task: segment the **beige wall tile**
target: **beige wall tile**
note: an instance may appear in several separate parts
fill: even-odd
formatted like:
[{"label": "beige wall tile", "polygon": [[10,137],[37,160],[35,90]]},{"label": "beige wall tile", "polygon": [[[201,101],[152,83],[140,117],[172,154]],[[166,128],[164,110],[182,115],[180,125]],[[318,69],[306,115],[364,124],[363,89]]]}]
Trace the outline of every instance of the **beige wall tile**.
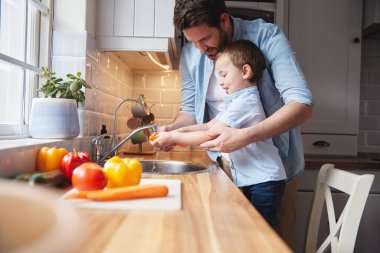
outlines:
[{"label": "beige wall tile", "polygon": [[146,78],[145,73],[133,73],[133,88],[145,88],[145,80]]},{"label": "beige wall tile", "polygon": [[100,67],[99,68],[96,64],[92,64],[92,80],[91,84],[93,88],[98,88],[102,85],[103,81],[103,72]]},{"label": "beige wall tile", "polygon": [[180,104],[181,102],[181,91],[179,90],[169,90],[163,89],[161,92],[161,100],[163,104]]},{"label": "beige wall tile", "polygon": [[92,83],[92,63],[88,60],[86,60],[86,64],[85,75],[84,77],[87,83],[90,84]]},{"label": "beige wall tile", "polygon": [[140,94],[144,94],[147,103],[150,104],[157,104],[161,102],[161,97],[160,90],[158,89],[136,89],[132,88],[132,97],[134,98],[138,98]]},{"label": "beige wall tile", "polygon": [[155,105],[152,109],[152,113],[154,114],[156,119],[173,119],[174,117],[174,106],[172,105],[158,104],[160,105]]},{"label": "beige wall tile", "polygon": [[92,89],[86,89],[85,94],[85,103],[84,101],[85,106],[85,110],[94,111],[95,109],[96,93],[96,89],[94,88],[90,88]]},{"label": "beige wall tile", "polygon": [[166,84],[169,88],[171,86],[172,82],[168,81],[170,80],[170,75],[169,73],[159,72],[151,72],[146,74],[146,80],[145,87],[148,88],[161,88],[165,87],[165,81],[166,83]]}]

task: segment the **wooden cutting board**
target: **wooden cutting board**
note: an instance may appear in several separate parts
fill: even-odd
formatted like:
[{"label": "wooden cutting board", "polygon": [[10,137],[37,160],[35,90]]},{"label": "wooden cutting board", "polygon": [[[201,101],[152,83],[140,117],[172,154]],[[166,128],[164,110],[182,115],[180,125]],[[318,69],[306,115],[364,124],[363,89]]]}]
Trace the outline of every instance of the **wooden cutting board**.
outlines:
[{"label": "wooden cutting board", "polygon": [[[99,202],[88,200],[76,199],[66,200],[71,202],[81,208],[103,209],[116,210],[181,210],[181,181],[178,179],[141,179],[140,185],[149,184],[164,184],[168,186],[169,191],[168,196],[164,197],[129,200],[117,201]],[[68,194],[72,193],[76,191],[76,189],[72,189],[63,196],[63,198]]]}]

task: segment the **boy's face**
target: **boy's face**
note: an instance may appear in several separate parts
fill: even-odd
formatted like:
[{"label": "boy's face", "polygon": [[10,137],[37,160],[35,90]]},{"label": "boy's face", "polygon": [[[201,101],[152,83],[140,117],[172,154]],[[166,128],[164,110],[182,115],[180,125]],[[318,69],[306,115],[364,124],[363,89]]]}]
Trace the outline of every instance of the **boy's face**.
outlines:
[{"label": "boy's face", "polygon": [[206,55],[211,59],[215,59],[216,56],[220,49],[226,45],[228,41],[227,35],[222,28],[210,27],[205,24],[193,27],[183,30],[183,32],[187,40],[193,44],[200,52]]},{"label": "boy's face", "polygon": [[225,90],[227,94],[230,94],[240,90],[249,86],[246,84],[250,82],[243,78],[243,73],[242,68],[236,67],[232,62],[228,56],[224,54],[222,54],[218,59],[215,64],[215,66],[216,70],[219,75],[219,83],[224,90]]}]

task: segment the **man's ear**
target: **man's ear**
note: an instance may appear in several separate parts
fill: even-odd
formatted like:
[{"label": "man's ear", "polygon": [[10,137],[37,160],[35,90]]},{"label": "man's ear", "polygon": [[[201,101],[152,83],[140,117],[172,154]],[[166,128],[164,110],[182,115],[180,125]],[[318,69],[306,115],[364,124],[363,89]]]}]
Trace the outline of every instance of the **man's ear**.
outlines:
[{"label": "man's ear", "polygon": [[247,80],[251,79],[252,76],[253,78],[254,72],[250,65],[249,64],[245,64],[244,66],[243,64],[242,71],[243,79]]},{"label": "man's ear", "polygon": [[230,22],[229,15],[226,13],[222,13],[220,17],[220,24],[221,28],[225,29],[229,22]]}]

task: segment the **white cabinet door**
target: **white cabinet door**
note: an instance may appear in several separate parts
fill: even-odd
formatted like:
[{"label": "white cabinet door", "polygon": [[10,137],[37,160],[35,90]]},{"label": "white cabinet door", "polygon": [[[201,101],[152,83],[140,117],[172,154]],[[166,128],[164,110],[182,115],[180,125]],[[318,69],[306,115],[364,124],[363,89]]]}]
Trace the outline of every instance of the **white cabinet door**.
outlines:
[{"label": "white cabinet door", "polygon": [[133,36],[134,30],[133,32],[134,26],[134,11],[135,1],[133,0],[115,0],[115,5],[114,26],[114,36]]},{"label": "white cabinet door", "polygon": [[173,22],[173,13],[175,2],[175,0],[97,0],[97,37],[128,37],[151,38],[175,38],[175,30]]},{"label": "white cabinet door", "polygon": [[157,37],[174,37],[173,13],[174,11],[175,0],[155,0],[155,21],[154,36]]},{"label": "white cabinet door", "polygon": [[114,12],[114,8],[115,0],[97,0],[97,10],[96,31],[96,36],[113,36],[114,30],[114,18],[113,20]]},{"label": "white cabinet door", "polygon": [[290,0],[289,11],[289,39],[295,50],[298,60],[311,88],[315,100],[313,117],[302,126],[302,133],[335,134],[347,134],[356,135],[358,131],[360,76],[361,33],[362,1],[358,0]]},{"label": "white cabinet door", "polygon": [[154,22],[155,0],[135,0],[135,6],[134,27],[134,36],[137,37],[153,37],[154,35]]}]

